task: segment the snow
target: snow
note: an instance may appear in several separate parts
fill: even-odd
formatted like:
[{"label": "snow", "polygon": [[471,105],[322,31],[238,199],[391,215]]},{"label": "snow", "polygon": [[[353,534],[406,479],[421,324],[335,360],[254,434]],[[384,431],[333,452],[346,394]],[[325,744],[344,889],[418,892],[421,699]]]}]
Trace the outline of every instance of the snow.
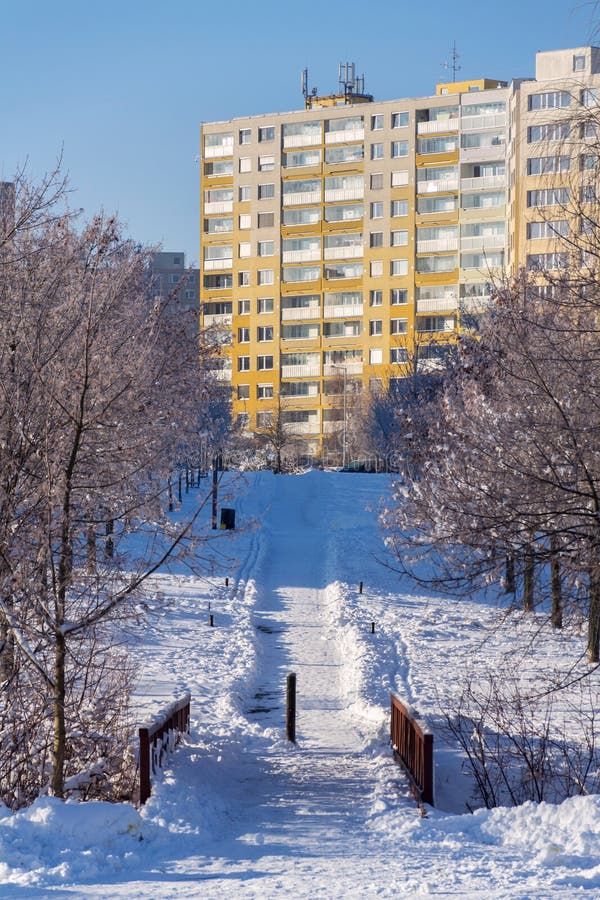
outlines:
[{"label": "snow", "polygon": [[[376,522],[381,502],[392,490],[387,476],[312,471],[298,476],[274,476],[267,472],[225,476],[220,503],[236,508],[236,532],[218,532],[211,549],[203,548],[207,570],[196,574],[182,568],[155,577],[156,595],[146,599],[151,612],[137,649],[143,667],[135,703],[141,725],[188,689],[192,697],[191,733],[173,754],[141,811],[128,804],[80,803],[44,798],[19,813],[0,811],[0,897],[235,898],[290,896],[305,898],[428,896],[472,898],[544,898],[600,897],[600,796],[575,797],[557,805],[544,803],[466,812],[473,795],[458,752],[439,738],[440,704],[486,647],[486,661],[527,660],[530,674],[574,656],[583,641],[575,623],[560,636],[545,635],[533,645],[530,638],[543,624],[515,616],[498,626],[503,614],[493,602],[475,598],[461,601],[415,595],[394,571]],[[436,806],[420,816],[400,768],[392,760],[388,739],[390,690],[395,690],[420,712],[436,736]],[[285,679],[295,671],[298,685],[297,745],[285,742]],[[189,507],[203,499],[207,481],[185,499]]]}]

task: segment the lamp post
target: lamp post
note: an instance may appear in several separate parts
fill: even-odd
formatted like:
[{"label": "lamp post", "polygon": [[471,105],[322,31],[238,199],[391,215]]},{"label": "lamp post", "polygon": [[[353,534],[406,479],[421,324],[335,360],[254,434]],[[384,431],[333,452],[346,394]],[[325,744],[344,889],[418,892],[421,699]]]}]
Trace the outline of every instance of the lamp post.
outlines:
[{"label": "lamp post", "polygon": [[345,363],[343,364],[333,364],[333,367],[337,369],[342,369],[343,373],[343,420],[342,443],[342,467],[346,469],[347,443],[347,395],[346,391],[347,377],[347,367]]}]

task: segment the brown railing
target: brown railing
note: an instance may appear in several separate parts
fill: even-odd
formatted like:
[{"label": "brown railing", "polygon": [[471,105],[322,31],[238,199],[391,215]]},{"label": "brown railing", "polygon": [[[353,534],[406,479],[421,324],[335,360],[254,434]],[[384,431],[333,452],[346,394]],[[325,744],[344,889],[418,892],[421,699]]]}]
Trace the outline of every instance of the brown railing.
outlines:
[{"label": "brown railing", "polygon": [[139,798],[140,805],[146,802],[151,793],[151,776],[156,774],[157,769],[162,767],[166,756],[172,751],[179,740],[181,734],[189,731],[190,703],[190,694],[186,693],[161,713],[152,725],[139,728],[139,771],[140,775]]},{"label": "brown railing", "polygon": [[434,805],[433,773],[433,735],[422,720],[406,705],[402,702],[398,696],[391,693],[391,740],[395,759],[401,763],[408,775],[412,788],[420,802]]}]

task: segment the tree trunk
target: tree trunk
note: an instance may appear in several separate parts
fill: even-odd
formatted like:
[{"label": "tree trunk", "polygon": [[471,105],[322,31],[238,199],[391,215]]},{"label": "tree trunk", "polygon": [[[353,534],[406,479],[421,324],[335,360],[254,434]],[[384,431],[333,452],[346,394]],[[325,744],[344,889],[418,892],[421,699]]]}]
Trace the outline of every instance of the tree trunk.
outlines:
[{"label": "tree trunk", "polygon": [[532,612],[534,609],[534,573],[535,561],[533,549],[532,545],[527,545],[525,550],[524,569],[523,591],[524,609],[527,612]]},{"label": "tree trunk", "polygon": [[587,659],[589,663],[600,663],[600,571],[595,567],[590,571],[589,586],[588,638],[587,645]]},{"label": "tree trunk", "polygon": [[562,628],[563,620],[562,586],[560,558],[558,548],[558,541],[555,535],[551,537],[551,557],[550,561],[551,575],[551,623],[554,628]]},{"label": "tree trunk", "polygon": [[505,585],[505,592],[515,594],[516,587],[515,586],[515,564],[514,557],[511,553],[506,556]]},{"label": "tree trunk", "polygon": [[54,716],[54,735],[52,759],[52,769],[51,790],[53,795],[60,798],[64,797],[64,770],[66,735],[65,712],[65,668],[66,644],[64,636],[61,630],[57,628],[55,637],[54,696],[53,708]]}]

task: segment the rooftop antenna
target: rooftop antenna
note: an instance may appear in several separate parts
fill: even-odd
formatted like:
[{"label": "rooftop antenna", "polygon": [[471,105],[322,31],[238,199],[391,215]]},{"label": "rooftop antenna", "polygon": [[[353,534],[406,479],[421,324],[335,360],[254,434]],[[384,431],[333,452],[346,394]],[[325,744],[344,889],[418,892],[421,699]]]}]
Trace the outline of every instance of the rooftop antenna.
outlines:
[{"label": "rooftop antenna", "polygon": [[309,89],[308,84],[308,68],[302,69],[301,78],[301,88],[305,103],[305,107],[308,108],[310,104],[310,97],[316,97],[318,90],[316,87]]},{"label": "rooftop antenna", "polygon": [[451,52],[451,61],[442,63],[442,67],[448,69],[452,69],[453,79],[452,77],[453,82],[456,82],[456,72],[461,70],[461,66],[456,63],[460,57],[456,49],[456,41],[454,41],[453,46]]}]

